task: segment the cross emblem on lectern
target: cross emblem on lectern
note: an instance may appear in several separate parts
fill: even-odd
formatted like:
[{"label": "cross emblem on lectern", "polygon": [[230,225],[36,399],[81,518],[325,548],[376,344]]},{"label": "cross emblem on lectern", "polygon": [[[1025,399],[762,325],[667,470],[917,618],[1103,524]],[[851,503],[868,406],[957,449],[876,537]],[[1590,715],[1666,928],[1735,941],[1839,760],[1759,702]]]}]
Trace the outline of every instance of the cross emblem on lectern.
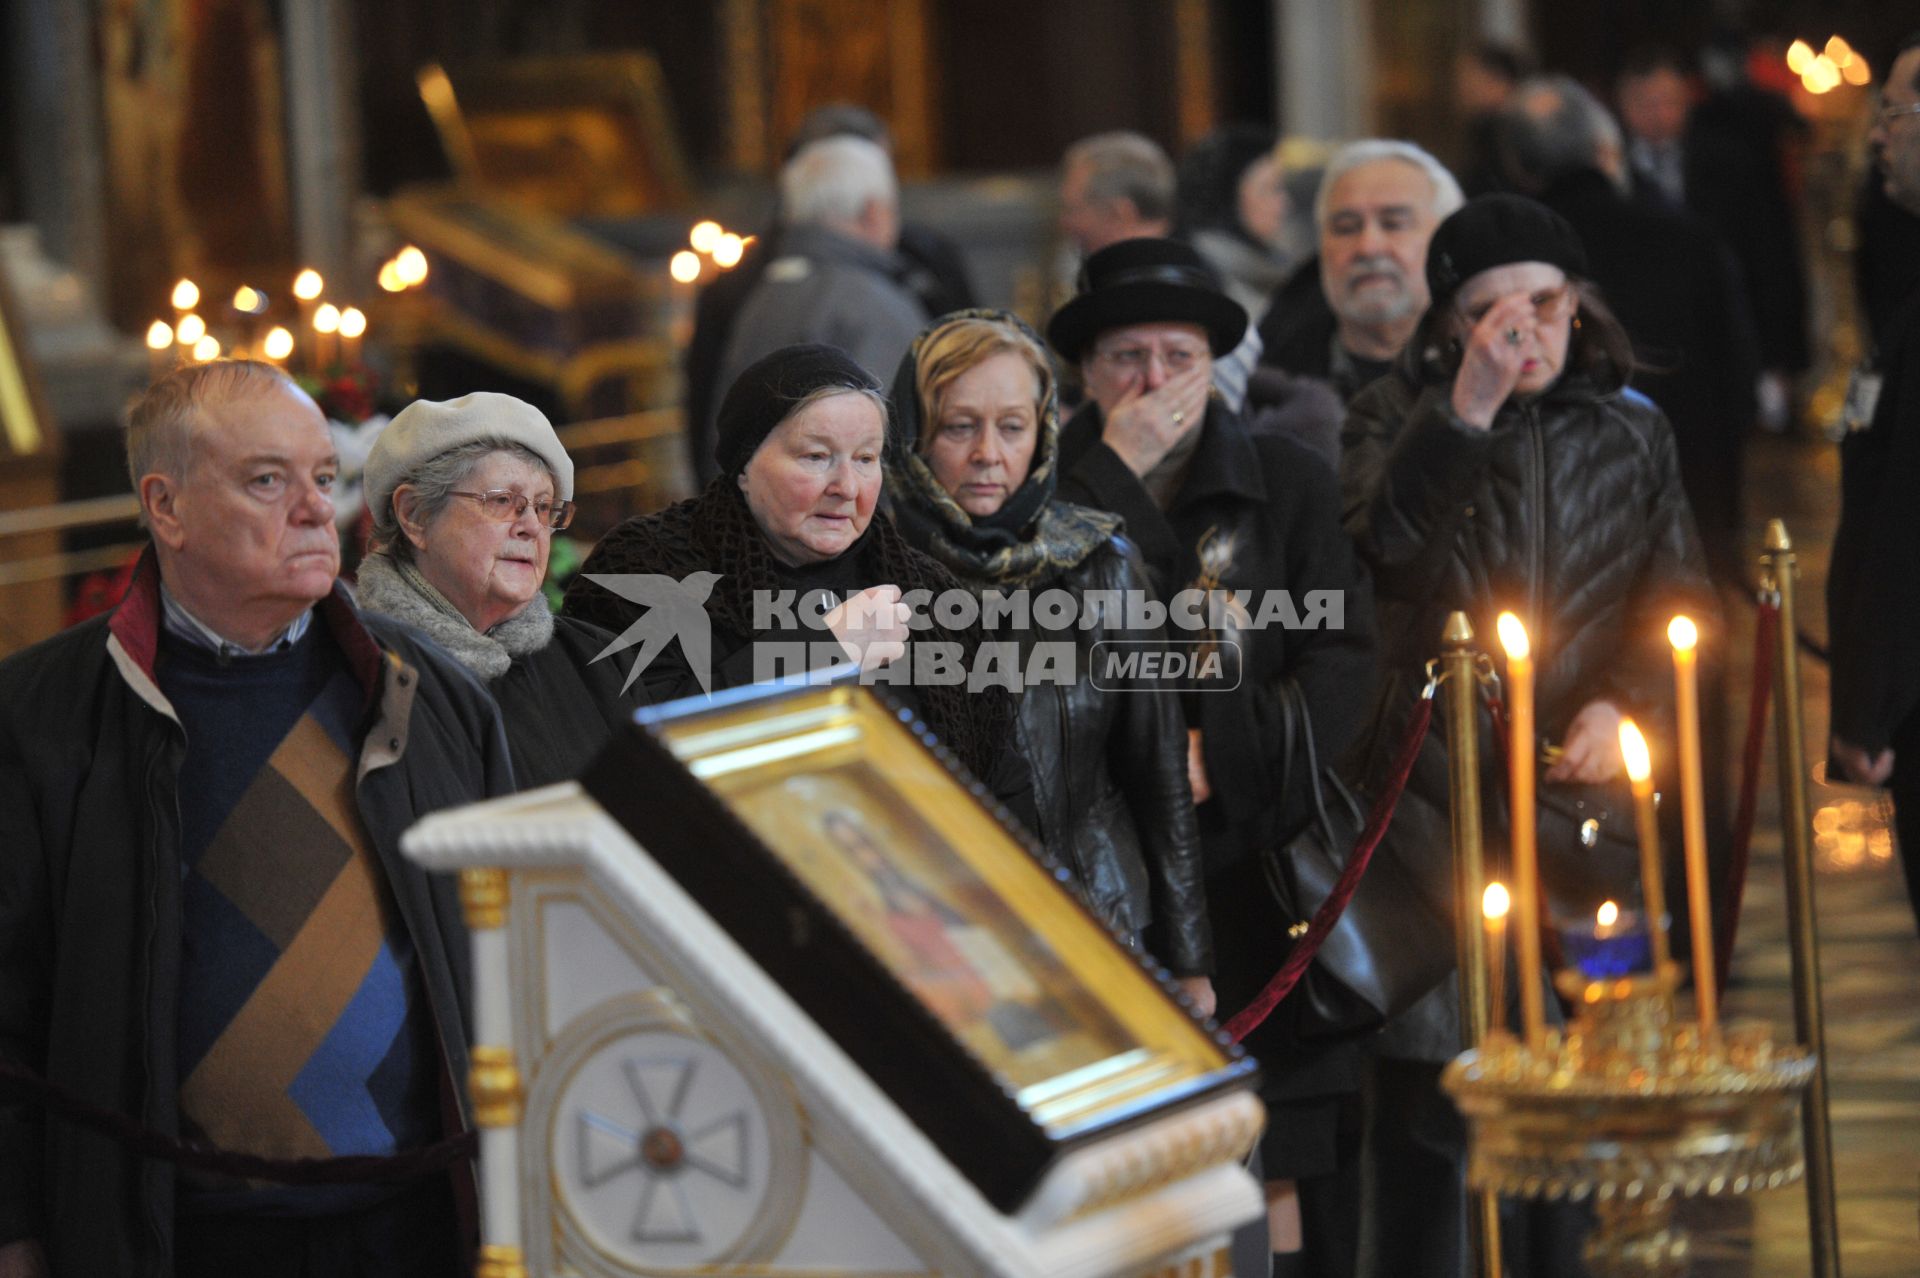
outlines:
[{"label": "cross emblem on lectern", "polygon": [[581,1184],[591,1189],[633,1172],[642,1177],[630,1238],[640,1244],[697,1243],[703,1239],[694,1196],[687,1191],[690,1178],[701,1175],[737,1191],[748,1187],[748,1114],[739,1110],[715,1116],[690,1116],[685,1112],[700,1063],[691,1058],[630,1057],[621,1062],[637,1111],[615,1119],[582,1107],[576,1114]]}]

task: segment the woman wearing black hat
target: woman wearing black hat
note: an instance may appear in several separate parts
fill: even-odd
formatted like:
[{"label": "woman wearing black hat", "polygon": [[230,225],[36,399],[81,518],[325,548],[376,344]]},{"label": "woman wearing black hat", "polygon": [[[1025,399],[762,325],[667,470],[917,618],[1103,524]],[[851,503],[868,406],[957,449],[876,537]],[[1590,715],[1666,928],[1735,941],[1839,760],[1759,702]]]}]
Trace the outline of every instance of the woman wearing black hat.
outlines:
[{"label": "woman wearing black hat", "polygon": [[[721,402],[716,453],[722,472],[701,494],[651,515],[629,519],[603,537],[569,587],[564,612],[619,633],[648,613],[592,577],[655,573],[708,591],[703,604],[710,623],[710,671],[696,670],[682,644],[669,644],[642,672],[654,702],[725,689],[850,659],[868,670],[901,658],[919,641],[958,645],[968,669],[979,640],[978,627],[953,633],[930,616],[928,629],[909,631],[905,596],[923,590],[935,595],[960,586],[942,567],[905,543],[889,522],[873,518],[882,485],[887,403],[876,380],[832,346],[806,345],[779,349],[745,369]],[[1030,829],[1036,827],[1027,765],[1013,743],[1014,703],[1002,688],[970,692],[964,681],[891,685],[962,763]]]},{"label": "woman wearing black hat", "polygon": [[[1262,855],[1306,824],[1313,811],[1310,755],[1335,760],[1363,727],[1374,681],[1371,591],[1339,522],[1335,477],[1323,461],[1287,438],[1254,432],[1208,388],[1213,359],[1232,350],[1245,332],[1246,316],[1191,247],[1171,240],[1139,239],[1113,244],[1087,259],[1079,293],[1048,324],[1048,339],[1063,358],[1079,366],[1089,400],[1062,431],[1060,494],[1071,501],[1120,514],[1165,598],[1191,588],[1229,592],[1246,601],[1247,613],[1229,612],[1199,637],[1236,656],[1230,677],[1184,697],[1221,1011],[1228,1015],[1244,1008],[1284,961],[1292,945],[1265,881]],[[1292,1036],[1283,1011],[1245,1040],[1264,1067],[1270,1124],[1260,1148],[1269,1182],[1275,1272],[1351,1273],[1353,1223],[1339,1214],[1358,1194],[1336,1182],[1342,1171],[1340,1119],[1357,1085],[1357,1050],[1351,1042],[1307,1049]],[[1304,607],[1313,599],[1341,601],[1340,617],[1256,625],[1268,604],[1284,598]],[[1301,1203],[1308,1215],[1302,1255]]]},{"label": "woman wearing black hat", "polygon": [[[1537,750],[1555,745],[1543,784],[1609,782],[1622,771],[1617,732],[1623,714],[1664,723],[1672,685],[1665,622],[1683,611],[1710,629],[1717,613],[1693,519],[1681,490],[1672,431],[1657,407],[1624,384],[1631,369],[1628,339],[1587,279],[1584,247],[1562,217],[1522,196],[1488,195],[1470,202],[1437,227],[1426,260],[1432,301],[1396,369],[1354,399],[1343,434],[1342,482],[1347,525],[1373,572],[1381,614],[1386,682],[1370,753],[1377,762],[1393,749],[1450,611],[1464,611],[1484,646],[1492,646],[1497,613],[1510,609],[1527,625],[1536,665]],[[1437,1085],[1439,1067],[1460,1049],[1456,994],[1450,982],[1385,1029],[1376,1045],[1373,1130],[1392,1144],[1377,1151],[1385,1228],[1378,1232],[1380,1274],[1454,1274],[1462,1232],[1464,1134]],[[1444,747],[1431,735],[1401,805],[1449,806]],[[1489,742],[1482,756],[1490,838],[1505,824],[1498,759]],[[1556,850],[1542,838],[1543,877],[1552,880]]]},{"label": "woman wearing black hat", "polygon": [[[1089,610],[1102,598],[1151,597],[1145,567],[1119,531],[1118,517],[1055,499],[1059,428],[1052,368],[1036,335],[1008,311],[970,310],[947,316],[916,338],[895,379],[886,480],[894,519],[910,543],[932,555],[974,591],[1023,592],[1028,599],[1062,589]],[[1031,653],[1044,643],[1067,658],[1021,691],[1020,718],[1028,751],[1047,765],[1034,771],[1035,796],[1047,848],[1070,869],[1085,900],[1120,933],[1147,946],[1170,969],[1203,1015],[1212,1015],[1211,948],[1194,814],[1186,769],[1187,737],[1177,694],[1146,679],[1095,677],[1101,650],[1164,644],[1162,627],[1127,624],[1124,606],[1052,630],[1030,620],[996,625],[991,635]]]}]

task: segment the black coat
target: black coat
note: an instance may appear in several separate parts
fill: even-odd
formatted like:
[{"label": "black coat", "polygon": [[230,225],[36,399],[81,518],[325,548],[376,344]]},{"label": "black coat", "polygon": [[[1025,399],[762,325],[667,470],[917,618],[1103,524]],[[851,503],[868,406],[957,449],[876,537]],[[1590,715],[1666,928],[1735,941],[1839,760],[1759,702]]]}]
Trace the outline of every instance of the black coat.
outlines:
[{"label": "black coat", "polygon": [[[174,1028],[178,1013],[181,916],[177,776],[187,743],[151,675],[160,608],[150,563],[118,610],[62,633],[0,663],[0,917],[0,1051],[100,1106],[169,1134],[177,1128]],[[405,625],[357,612],[338,589],[313,624],[328,627],[369,696],[353,798],[413,946],[448,1084],[446,1105],[464,1110],[470,1028],[469,947],[454,879],[427,873],[399,851],[402,832],[427,813],[513,791],[499,711],[472,676]],[[28,1236],[45,1242],[54,1274],[153,1276],[171,1272],[175,1172],[170,1164],[133,1155],[88,1130],[10,1102],[0,1106],[0,1245]]]},{"label": "black coat", "polygon": [[1541,194],[1540,200],[1569,220],[1586,247],[1593,279],[1633,340],[1636,366],[1632,382],[1659,406],[1672,426],[1682,481],[1712,563],[1722,574],[1744,577],[1742,486],[1745,439],[1755,419],[1755,379],[1759,370],[1759,353],[1737,269],[1723,241],[1694,218],[1632,201],[1595,169],[1566,175]]},{"label": "black coat", "polygon": [[630,722],[634,711],[646,704],[644,685],[637,680],[631,690],[621,692],[626,669],[618,657],[593,662],[616,635],[571,617],[556,617],[552,640],[539,651],[515,659],[507,672],[486,684],[501,709],[516,782],[524,789],[576,779],[618,729]]},{"label": "black coat", "polygon": [[[1920,704],[1920,521],[1913,512],[1914,493],[1920,490],[1920,295],[1917,291],[1883,340],[1879,369],[1884,381],[1869,429],[1849,434],[1842,444],[1842,516],[1834,541],[1827,591],[1832,666],[1831,729],[1836,737],[1876,754]],[[1895,763],[1907,767],[1904,752]]]},{"label": "black coat", "polygon": [[1304,753],[1295,752],[1291,773],[1282,776],[1284,714],[1279,711],[1279,684],[1293,680],[1306,695],[1320,759],[1332,761],[1353,741],[1370,700],[1373,674],[1373,615],[1367,579],[1339,525],[1334,477],[1314,455],[1285,438],[1253,434],[1218,399],[1210,400],[1200,442],[1183,483],[1165,513],[1100,435],[1103,421],[1097,404],[1086,404],[1062,431],[1060,496],[1121,515],[1165,599],[1197,582],[1201,572],[1200,547],[1210,539],[1225,561],[1216,571],[1221,589],[1254,592],[1286,591],[1303,611],[1310,591],[1342,592],[1345,614],[1340,628],[1287,629],[1277,625],[1247,632],[1243,679],[1233,691],[1195,693],[1187,698],[1189,726],[1201,730],[1213,797],[1200,808],[1202,840],[1210,875],[1304,824],[1311,809]]},{"label": "black coat", "polygon": [[[1101,441],[1102,416],[1090,402],[1067,424],[1061,439],[1061,496],[1122,515],[1164,598],[1194,583],[1201,573],[1200,548],[1207,540],[1234,547],[1217,570],[1221,589],[1288,593],[1302,606],[1308,591],[1337,591],[1345,598],[1342,627],[1292,630],[1274,626],[1237,635],[1246,645],[1239,683],[1229,690],[1197,692],[1186,697],[1188,727],[1200,730],[1212,798],[1198,808],[1215,954],[1215,986],[1223,1016],[1247,1006],[1285,959],[1290,946],[1264,875],[1263,854],[1306,823],[1313,808],[1305,750],[1289,750],[1282,703],[1289,681],[1305,694],[1319,761],[1331,763],[1356,739],[1370,704],[1375,675],[1373,610],[1370,584],[1338,522],[1337,481],[1325,463],[1285,437],[1252,434],[1218,399],[1212,399],[1185,479],[1164,513],[1114,451]],[[1357,1051],[1351,1042],[1308,1048],[1290,1038],[1286,1018],[1276,1015],[1247,1041],[1267,1069],[1262,1094],[1275,1101],[1341,1094],[1355,1089]],[[1282,1177],[1327,1170],[1308,1154],[1288,1148],[1286,1131],[1278,1127],[1265,1147],[1269,1174]]]}]

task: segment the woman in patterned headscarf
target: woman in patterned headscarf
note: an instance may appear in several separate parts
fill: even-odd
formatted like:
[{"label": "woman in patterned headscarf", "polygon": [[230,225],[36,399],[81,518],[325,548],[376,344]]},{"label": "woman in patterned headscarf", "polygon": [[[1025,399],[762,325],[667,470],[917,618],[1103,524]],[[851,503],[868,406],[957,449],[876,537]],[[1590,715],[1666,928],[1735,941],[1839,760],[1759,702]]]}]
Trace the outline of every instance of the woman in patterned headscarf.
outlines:
[{"label": "woman in patterned headscarf", "polygon": [[[1042,608],[988,631],[988,638],[1018,645],[1025,681],[1019,712],[1045,844],[1071,871],[1086,901],[1129,942],[1142,943],[1168,966],[1202,1013],[1212,1012],[1211,954],[1195,818],[1186,769],[1187,737],[1176,693],[1132,678],[1094,681],[1094,658],[1118,644],[1163,643],[1160,630],[1128,629],[1127,601],[1143,602],[1151,592],[1147,572],[1114,516],[1054,499],[1059,429],[1052,369],[1036,336],[1006,311],[971,310],[947,316],[917,338],[894,382],[886,470],[893,517],[909,543],[931,555],[976,593],[1065,591],[1079,602],[1081,615],[1059,630],[1042,628]],[[1090,626],[1085,614],[1106,599],[1122,602]]]}]

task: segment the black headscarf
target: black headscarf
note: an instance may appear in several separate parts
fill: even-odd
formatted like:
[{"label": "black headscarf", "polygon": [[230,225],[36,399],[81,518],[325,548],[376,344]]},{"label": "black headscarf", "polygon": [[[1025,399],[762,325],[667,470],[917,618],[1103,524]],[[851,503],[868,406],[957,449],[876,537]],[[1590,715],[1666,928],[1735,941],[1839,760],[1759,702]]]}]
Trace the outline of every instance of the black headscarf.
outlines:
[{"label": "black headscarf", "polygon": [[879,392],[879,382],[842,350],[825,344],[801,344],[780,348],[757,360],[740,373],[726,393],[717,415],[715,455],[723,475],[737,475],[774,429],[791,414],[795,405],[816,392],[830,388]]},{"label": "black headscarf", "polygon": [[921,356],[929,341],[953,324],[966,321],[996,321],[1015,327],[1044,360],[1044,348],[1031,328],[1009,311],[975,308],[946,315],[916,338],[900,366],[890,393],[891,408],[885,478],[894,518],[906,540],[934,557],[969,584],[1015,588],[1044,580],[1078,565],[1119,530],[1119,517],[1053,499],[1058,470],[1059,409],[1050,379],[1038,413],[1036,447],[1025,479],[994,514],[976,517],[963,510],[935,477],[920,451],[925,418],[918,387]]}]

